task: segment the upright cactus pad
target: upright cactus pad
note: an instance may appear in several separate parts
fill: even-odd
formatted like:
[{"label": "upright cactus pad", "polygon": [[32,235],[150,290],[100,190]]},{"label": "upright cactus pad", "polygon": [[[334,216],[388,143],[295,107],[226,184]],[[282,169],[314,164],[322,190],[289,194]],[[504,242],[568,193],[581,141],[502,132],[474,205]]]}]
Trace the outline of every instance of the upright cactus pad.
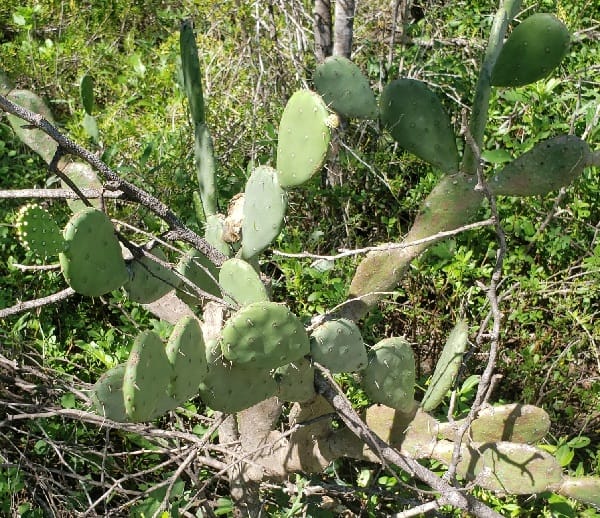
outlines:
[{"label": "upright cactus pad", "polygon": [[368,361],[366,348],[358,327],[351,320],[345,319],[327,321],[315,329],[311,337],[311,355],[314,360],[326,367],[333,373],[352,372],[361,370],[367,366]]},{"label": "upright cactus pad", "polygon": [[[43,158],[46,163],[50,163],[58,147],[56,142],[48,135],[39,129],[31,128],[28,122],[21,119],[11,114],[7,114],[7,118],[13,129],[22,142]],[[6,95],[9,100],[35,113],[39,114],[52,124],[54,124],[52,113],[46,104],[39,96],[28,90],[12,90]]]},{"label": "upright cactus pad", "polygon": [[376,119],[378,112],[375,97],[367,79],[356,65],[343,56],[330,56],[316,68],[314,76],[315,87],[327,105],[333,110],[343,116],[349,118]]},{"label": "upright cactus pad", "polygon": [[225,217],[221,214],[206,215],[205,230],[205,238],[209,244],[210,244],[226,256],[230,257],[232,254],[231,246],[224,240],[225,222]]},{"label": "upright cactus pad", "polygon": [[562,135],[538,143],[530,150],[511,162],[489,180],[488,184],[493,192],[498,195],[519,196],[525,196],[544,195],[552,191],[568,185],[581,174],[583,170],[590,162],[592,153],[587,143],[574,135]]},{"label": "upright cactus pad", "polygon": [[281,231],[287,206],[287,195],[279,184],[277,171],[267,166],[260,166],[253,171],[246,185],[244,201],[242,231],[242,246],[241,250],[243,259],[249,259],[264,251]]},{"label": "upright cactus pad", "polygon": [[564,24],[553,15],[545,13],[537,13],[527,18],[514,29],[503,46],[492,70],[491,81],[492,86],[517,87],[532,83],[549,75],[560,63],[567,53],[570,42],[570,33]]},{"label": "upright cactus pad", "polygon": [[310,348],[308,336],[300,320],[284,306],[273,302],[259,302],[244,307],[229,319],[222,330],[221,348],[225,358],[237,364],[266,369],[274,369],[299,359],[309,353]]},{"label": "upright cactus pad", "polygon": [[[209,259],[200,252],[196,250],[190,250],[181,259],[176,270],[203,291],[220,298],[221,294],[218,284],[218,269]],[[178,296],[187,303],[193,305],[199,303],[201,298],[199,295],[189,293],[189,289],[183,282],[178,292]]]},{"label": "upright cactus pad", "polygon": [[91,398],[98,414],[113,421],[120,422],[128,422],[129,418],[125,410],[123,392],[123,381],[126,367],[125,364],[121,364],[104,373],[94,385],[91,394]]},{"label": "upright cactus pad", "polygon": [[374,401],[396,409],[402,412],[410,412],[414,407],[414,388],[416,379],[414,355],[411,346],[403,338],[390,338],[382,341],[373,347],[369,353],[369,359],[367,367],[363,371],[362,385],[369,398]]},{"label": "upright cactus pad", "polygon": [[321,97],[316,93],[306,90],[300,90],[293,94],[285,107],[280,124],[277,152],[277,169],[279,176],[279,184],[284,188],[293,188],[309,180],[323,166],[331,136],[331,132],[328,122],[328,110]]},{"label": "upright cactus pad", "polygon": [[203,379],[199,386],[200,397],[211,409],[227,413],[235,413],[250,407],[276,394],[278,389],[277,382],[270,373],[269,369],[263,369],[229,363],[217,359],[209,363],[208,375]]},{"label": "upright cactus pad", "polygon": [[221,267],[219,273],[219,283],[226,299],[228,299],[235,304],[242,306],[257,302],[265,302],[269,300],[265,285],[261,280],[259,275],[253,267],[244,260],[233,258],[226,261]]},{"label": "upright cactus pad", "polygon": [[89,74],[85,74],[82,78],[80,82],[80,95],[82,104],[87,115],[92,116],[94,108],[95,102],[94,89],[93,91],[94,82],[93,77]]},{"label": "upright cactus pad", "polygon": [[[152,260],[146,256],[134,259],[129,266],[129,280],[125,283],[123,287],[129,299],[142,304],[148,304],[157,300],[176,287],[180,284],[180,280],[168,269]],[[164,253],[161,249],[157,248],[150,253],[165,262],[167,259]]]},{"label": "upright cactus pad", "polygon": [[[171,377],[171,366],[166,354],[164,345],[156,333],[149,331],[144,331],[137,336],[126,364],[123,382],[123,394],[126,413],[132,421],[137,422],[146,421],[156,417],[157,409],[164,400]],[[173,407],[177,406],[173,402]]]},{"label": "upright cactus pad", "polygon": [[215,162],[212,138],[206,124],[197,124],[195,128],[195,138],[194,149],[196,165],[196,171],[199,188],[200,196],[205,217],[208,217],[217,213],[216,167]]},{"label": "upright cactus pad", "polygon": [[424,160],[437,167],[446,173],[457,173],[459,160],[454,131],[451,125],[450,119],[437,96],[423,82],[412,79],[399,79],[387,84],[381,95],[380,102],[380,117],[383,124],[389,131],[400,146]]},{"label": "upright cactus pad", "polygon": [[429,386],[423,398],[421,405],[424,411],[429,412],[435,409],[442,401],[448,391],[454,383],[462,362],[462,358],[467,346],[468,332],[468,327],[466,321],[459,320],[448,337],[431,379]]},{"label": "upright cactus pad", "polygon": [[22,245],[41,258],[57,256],[64,249],[65,245],[61,231],[51,215],[47,211],[37,204],[30,204],[22,207],[19,211],[15,223],[19,239]]},{"label": "upright cactus pad", "polygon": [[310,361],[305,358],[301,358],[277,369],[275,373],[275,378],[278,385],[277,395],[280,400],[290,402],[303,402],[311,400],[316,394],[314,383],[314,368]]},{"label": "upright cactus pad", "polygon": [[108,216],[101,211],[93,208],[86,208],[72,217],[64,229],[65,250],[59,256],[62,272],[67,283],[77,292],[89,296],[98,296],[109,292],[122,286],[128,279],[128,272],[122,256],[119,242],[115,234],[115,230]]},{"label": "upright cactus pad", "polygon": [[179,404],[184,402],[196,394],[200,383],[207,373],[207,361],[204,341],[201,328],[196,318],[191,316],[185,316],[175,326],[169,338],[166,348],[166,355],[172,367],[172,374],[168,392]]},{"label": "upright cactus pad", "polygon": [[[81,189],[94,189],[101,191],[103,187],[96,173],[88,163],[82,162],[69,162],[63,163],[61,160],[61,167],[63,174],[67,176],[73,183],[77,187]],[[74,214],[88,207],[83,201],[76,199],[66,199],[67,204]],[[92,198],[87,200],[95,207],[99,209],[101,206],[101,202],[100,198]],[[61,180],[61,184],[63,188],[68,188],[67,184]]]},{"label": "upright cactus pad", "polygon": [[204,101],[202,87],[200,66],[192,23],[189,19],[182,22],[180,29],[180,53],[184,87],[188,101],[190,106],[190,110],[194,124],[204,124],[205,120],[205,116]]}]

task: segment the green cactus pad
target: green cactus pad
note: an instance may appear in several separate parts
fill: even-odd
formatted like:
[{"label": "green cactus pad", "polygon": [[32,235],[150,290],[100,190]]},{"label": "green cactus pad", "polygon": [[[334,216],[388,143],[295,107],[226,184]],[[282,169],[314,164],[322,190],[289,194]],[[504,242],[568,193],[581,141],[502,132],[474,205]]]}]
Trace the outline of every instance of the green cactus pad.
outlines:
[{"label": "green cactus pad", "polygon": [[182,22],[180,29],[180,53],[184,87],[189,104],[192,117],[194,124],[203,124],[205,121],[205,114],[203,92],[202,87],[200,65],[193,27],[191,21],[186,20]]},{"label": "green cactus pad", "polygon": [[380,342],[371,349],[367,367],[363,370],[362,384],[365,391],[371,400],[407,413],[414,408],[414,388],[416,379],[414,355],[411,346],[403,338],[389,338]]},{"label": "green cactus pad", "polygon": [[217,213],[216,168],[212,138],[206,124],[196,124],[195,131],[195,140],[194,149],[196,165],[196,172],[201,200],[204,213],[206,218]]},{"label": "green cactus pad", "polygon": [[111,369],[103,374],[94,385],[92,389],[91,398],[98,414],[108,419],[118,422],[128,422],[129,418],[125,410],[123,392],[123,380],[125,372],[125,364],[121,364]]},{"label": "green cactus pad", "polygon": [[594,477],[565,477],[557,491],[556,492],[566,497],[574,499],[584,503],[600,507],[600,478]]},{"label": "green cactus pad", "polygon": [[277,169],[279,176],[279,184],[284,188],[293,188],[309,180],[323,166],[331,136],[331,131],[327,121],[329,114],[326,106],[319,94],[306,90],[301,90],[294,93],[285,107],[280,124],[277,154]]},{"label": "green cactus pad", "polygon": [[[123,287],[129,299],[142,304],[148,304],[157,300],[176,287],[180,284],[180,280],[170,270],[155,262],[144,255],[143,257],[134,259],[129,266],[129,280],[125,283]],[[159,248],[155,248],[150,253],[163,261],[167,261],[166,255]]]},{"label": "green cactus pad", "polygon": [[267,302],[269,299],[265,286],[256,270],[247,262],[237,258],[233,258],[226,261],[221,267],[219,273],[219,283],[226,299],[235,304],[243,306],[256,302]]},{"label": "green cactus pad", "polygon": [[123,394],[126,413],[133,422],[140,422],[149,420],[155,417],[159,404],[164,401],[172,374],[172,369],[166,354],[164,345],[157,334],[151,331],[144,331],[137,336],[126,364],[123,382]]},{"label": "green cactus pad", "polygon": [[274,369],[299,359],[309,353],[310,349],[308,336],[300,320],[284,306],[273,302],[258,302],[244,307],[230,318],[225,325],[222,331],[221,349],[225,358],[239,365],[246,365],[264,369]]},{"label": "green cactus pad", "polygon": [[119,242],[115,234],[115,230],[108,216],[99,210],[92,208],[87,208],[71,217],[64,230],[65,250],[59,254],[59,258],[63,275],[68,284],[77,292],[89,296],[98,296],[109,292],[122,286],[128,279],[128,272],[122,256]]},{"label": "green cactus pad", "polygon": [[491,178],[487,183],[495,195],[526,196],[543,195],[568,185],[581,174],[583,170],[589,163],[592,155],[588,144],[575,135],[563,135],[546,140],[537,144],[530,150],[513,161]]},{"label": "green cactus pad", "polygon": [[86,73],[82,78],[80,82],[80,95],[83,107],[86,113],[91,116],[93,113],[95,101],[93,88],[94,84],[94,81],[92,76]]},{"label": "green cactus pad", "polygon": [[[15,133],[21,141],[35,152],[41,156],[46,163],[50,163],[58,147],[56,142],[48,135],[39,129],[31,128],[30,123],[19,118],[11,114],[7,114],[7,118]],[[39,96],[28,90],[12,90],[7,94],[7,98],[13,102],[37,114],[39,114],[52,124],[55,124],[51,111],[43,100]]]},{"label": "green cactus pad", "polygon": [[[74,185],[81,189],[96,189],[100,192],[103,187],[96,173],[89,164],[82,162],[68,162],[63,164],[61,160],[61,168],[63,173],[72,181]],[[67,204],[73,213],[79,212],[87,207],[84,202],[78,199],[66,199]],[[91,205],[99,209],[101,206],[101,202],[100,198],[88,198]],[[61,180],[61,187],[68,188],[67,184]]]},{"label": "green cactus pad", "polygon": [[570,33],[564,24],[553,15],[545,13],[538,13],[529,17],[519,24],[512,32],[502,48],[491,73],[491,82],[492,86],[517,87],[532,83],[549,75],[560,63],[568,51],[570,42]]},{"label": "green cactus pad", "polygon": [[457,173],[459,160],[454,132],[450,120],[439,99],[423,82],[412,79],[399,79],[387,84],[381,95],[380,102],[380,115],[381,121],[401,147],[437,167],[446,173]]},{"label": "green cactus pad", "polygon": [[315,329],[311,337],[311,355],[313,360],[328,368],[332,373],[353,372],[364,369],[367,365],[368,361],[366,348],[358,327],[351,320],[345,319],[327,321]]},{"label": "green cactus pad", "polygon": [[260,166],[253,171],[246,185],[243,212],[242,235],[242,257],[248,260],[266,249],[281,230],[287,206],[287,193],[280,187],[276,171],[268,166]]},{"label": "green cactus pad", "polygon": [[37,204],[24,205],[19,211],[15,223],[17,234],[22,245],[41,258],[56,256],[64,250],[65,244],[61,231],[51,215],[47,211]]},{"label": "green cactus pad", "polygon": [[462,362],[462,358],[468,344],[468,326],[465,320],[459,320],[451,332],[448,338],[437,363],[428,388],[422,400],[421,405],[424,411],[429,412],[438,407],[454,383]]},{"label": "green cactus pad", "polygon": [[204,341],[201,328],[196,318],[191,316],[186,316],[177,322],[171,334],[166,347],[166,355],[172,367],[172,376],[168,391],[175,401],[182,403],[197,394],[199,384],[207,373],[207,361]]},{"label": "green cactus pad", "polygon": [[[562,482],[562,468],[552,455],[531,445],[508,442],[497,442],[495,443],[472,443],[468,446],[462,445],[460,460],[457,467],[457,474],[466,479],[485,489],[514,495],[539,493],[547,490],[549,486]],[[454,443],[449,441],[439,441],[436,445],[432,457],[446,464],[451,461]]]},{"label": "green cactus pad", "polygon": [[208,374],[199,385],[200,397],[211,409],[227,413],[235,413],[250,407],[270,397],[276,395],[278,388],[276,380],[271,375],[269,369],[262,369],[223,362],[218,359],[209,363]]},{"label": "green cactus pad", "polygon": [[206,215],[205,230],[205,238],[207,242],[226,256],[229,257],[233,254],[230,246],[223,238],[225,217],[221,214]]},{"label": "green cactus pad", "polygon": [[327,105],[333,110],[345,117],[351,118],[376,119],[378,113],[376,100],[368,81],[357,66],[348,59],[342,56],[330,56],[321,64],[317,66],[314,76],[314,83],[317,90]]},{"label": "green cactus pad", "polygon": [[305,358],[301,358],[292,362],[277,369],[275,375],[278,385],[277,395],[280,400],[290,402],[303,402],[311,400],[316,394],[314,384],[314,368],[309,360]]},{"label": "green cactus pad", "polygon": [[[196,250],[190,250],[181,259],[177,267],[177,271],[202,290],[217,297],[221,297],[221,293],[218,284],[218,268],[205,256],[200,252]],[[200,298],[194,294],[188,293],[188,288],[183,284],[177,292],[178,296],[188,304],[195,305],[201,302]]]}]

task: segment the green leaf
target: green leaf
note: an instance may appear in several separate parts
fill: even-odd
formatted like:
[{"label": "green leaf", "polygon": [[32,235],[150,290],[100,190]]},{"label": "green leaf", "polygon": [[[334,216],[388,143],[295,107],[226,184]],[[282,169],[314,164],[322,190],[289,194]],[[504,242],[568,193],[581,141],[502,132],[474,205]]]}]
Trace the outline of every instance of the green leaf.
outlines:
[{"label": "green leaf", "polygon": [[510,162],[512,160],[512,156],[506,150],[502,149],[495,149],[493,150],[484,150],[481,155],[482,159],[490,163],[494,164]]},{"label": "green leaf", "polygon": [[568,466],[574,457],[574,450],[566,444],[562,444],[556,451],[554,455],[558,462],[559,462],[560,466],[564,467]]},{"label": "green leaf", "polygon": [[66,393],[68,394],[64,394],[61,398],[61,406],[66,409],[70,409],[75,408],[76,404],[75,395],[72,393]]}]

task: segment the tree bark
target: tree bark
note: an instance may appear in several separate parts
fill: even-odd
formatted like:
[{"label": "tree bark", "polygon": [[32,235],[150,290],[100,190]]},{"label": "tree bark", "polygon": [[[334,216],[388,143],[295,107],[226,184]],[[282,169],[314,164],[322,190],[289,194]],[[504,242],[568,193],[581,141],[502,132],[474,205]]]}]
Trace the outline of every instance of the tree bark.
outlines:
[{"label": "tree bark", "polygon": [[335,6],[334,29],[334,42],[333,55],[338,56],[342,56],[350,59],[352,49],[353,33],[353,29],[356,0],[336,0]]},{"label": "tree bark", "polygon": [[323,62],[326,58],[332,54],[332,24],[331,5],[330,0],[315,0],[315,4],[313,13],[314,47],[314,51],[317,63]]}]

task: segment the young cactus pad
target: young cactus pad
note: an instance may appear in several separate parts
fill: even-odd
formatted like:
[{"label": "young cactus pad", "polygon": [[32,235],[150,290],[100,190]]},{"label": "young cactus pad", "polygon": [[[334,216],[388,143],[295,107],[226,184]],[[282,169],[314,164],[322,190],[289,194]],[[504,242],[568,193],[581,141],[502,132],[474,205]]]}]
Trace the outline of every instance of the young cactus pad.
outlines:
[{"label": "young cactus pad", "polygon": [[125,371],[125,364],[121,364],[104,373],[93,386],[91,394],[91,398],[98,414],[108,419],[118,422],[128,422],[129,418],[125,410],[123,392],[122,388]]},{"label": "young cactus pad", "polygon": [[489,180],[488,184],[493,192],[498,195],[525,196],[544,195],[552,191],[568,185],[581,174],[583,170],[589,163],[592,155],[588,144],[575,135],[562,135],[538,143],[530,150],[511,162]]},{"label": "young cactus pad", "polygon": [[244,307],[230,318],[225,325],[222,331],[221,349],[224,357],[236,364],[266,369],[274,369],[299,359],[309,353],[310,349],[308,336],[300,320],[284,306],[273,302],[259,302]]},{"label": "young cactus pad", "polygon": [[173,399],[180,404],[186,401],[197,393],[199,384],[207,373],[207,361],[204,341],[200,326],[196,318],[192,316],[186,316],[177,322],[169,338],[166,348],[166,355],[172,367],[172,375],[168,390]]},{"label": "young cactus pad", "polygon": [[332,373],[353,372],[361,370],[367,366],[368,361],[366,348],[358,327],[351,320],[345,319],[327,321],[315,329],[311,337],[311,356],[317,362],[328,368]]},{"label": "young cactus pad", "polygon": [[378,113],[376,100],[368,81],[357,66],[348,59],[342,56],[330,56],[316,68],[314,76],[315,87],[327,105],[333,110],[345,117],[351,118],[376,119]]},{"label": "young cactus pad", "polygon": [[47,211],[37,204],[30,204],[22,207],[19,211],[15,223],[19,239],[22,245],[41,258],[56,256],[64,249],[65,244],[61,231],[51,215]]},{"label": "young cactus pad", "polygon": [[436,366],[428,388],[423,398],[421,405],[424,411],[428,412],[434,410],[442,401],[448,391],[453,385],[461,365],[463,355],[467,347],[468,329],[467,323],[463,320],[459,320],[449,335]]},{"label": "young cactus pad", "polygon": [[253,170],[246,186],[244,199],[242,233],[242,247],[241,251],[243,259],[250,259],[266,249],[280,232],[282,227],[287,206],[287,195],[279,184],[277,171],[267,166],[261,166]]},{"label": "young cactus pad", "polygon": [[410,345],[403,338],[389,338],[380,342],[371,349],[367,367],[363,370],[362,385],[370,400],[396,409],[402,412],[408,412],[414,408],[414,390],[416,378],[414,354]]},{"label": "young cactus pad", "polygon": [[87,208],[71,217],[64,230],[65,250],[59,254],[59,258],[63,275],[68,284],[77,292],[89,296],[98,296],[109,292],[122,286],[128,279],[128,272],[121,253],[121,248],[111,221],[105,213],[93,208]]},{"label": "young cactus pad", "polygon": [[[181,259],[177,267],[177,271],[185,277],[201,290],[215,296],[220,297],[221,293],[218,284],[218,269],[207,257],[197,250],[194,249],[187,252]],[[195,293],[189,294],[190,288],[183,284],[177,292],[178,296],[188,304],[197,304],[200,300],[199,296]]]},{"label": "young cactus pad", "polygon": [[319,94],[306,90],[301,90],[294,93],[287,103],[280,122],[277,152],[277,169],[279,176],[279,184],[284,188],[293,188],[309,180],[323,166],[331,136],[331,132],[328,122],[329,113],[325,104]]},{"label": "young cactus pad", "polygon": [[[129,299],[142,304],[148,304],[157,300],[176,287],[180,284],[180,280],[168,269],[146,256],[143,257],[134,259],[129,266],[129,279],[123,287]],[[155,256],[162,261],[168,260],[160,248],[152,250],[151,255]]]},{"label": "young cactus pad", "polygon": [[423,82],[412,79],[399,79],[391,82],[384,88],[380,100],[380,115],[381,121],[401,147],[442,170],[446,173],[457,173],[459,159],[454,132],[449,117],[437,96]]},{"label": "young cactus pad", "polygon": [[259,275],[253,267],[244,260],[233,258],[226,261],[221,267],[219,273],[219,283],[224,293],[225,299],[240,306],[244,306],[256,302],[265,302],[269,300],[265,285],[261,280]]},{"label": "young cactus pad", "polygon": [[[15,133],[22,142],[43,158],[46,163],[50,163],[58,147],[56,142],[48,135],[39,129],[31,128],[28,122],[12,114],[8,114],[7,117]],[[35,113],[39,114],[52,124],[54,124],[52,113],[46,104],[39,96],[28,90],[11,90],[7,95],[8,99],[17,104]]]},{"label": "young cactus pad", "polygon": [[164,400],[172,374],[172,369],[166,354],[164,345],[157,334],[151,331],[145,331],[137,336],[126,364],[123,383],[123,394],[126,413],[133,422],[147,421],[155,417],[158,406]]},{"label": "young cactus pad", "polygon": [[492,86],[511,87],[517,87],[532,83],[549,75],[559,64],[565,56],[568,50],[570,41],[570,33],[564,24],[553,15],[545,13],[537,13],[527,18],[514,29],[503,46],[492,70],[491,77]]}]

